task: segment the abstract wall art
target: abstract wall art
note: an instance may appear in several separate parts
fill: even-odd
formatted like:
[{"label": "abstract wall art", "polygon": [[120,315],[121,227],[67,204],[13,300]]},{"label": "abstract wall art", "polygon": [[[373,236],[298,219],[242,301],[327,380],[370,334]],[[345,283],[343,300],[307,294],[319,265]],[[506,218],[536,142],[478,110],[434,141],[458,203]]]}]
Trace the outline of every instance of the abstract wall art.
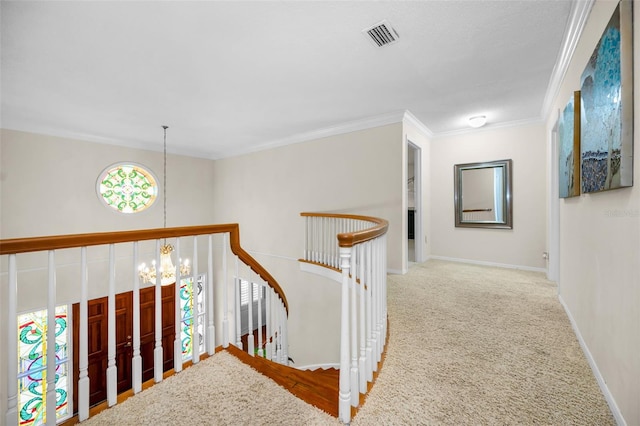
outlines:
[{"label": "abstract wall art", "polygon": [[580,195],[580,92],[576,91],[571,97],[564,109],[560,115],[558,123],[559,153],[559,197],[564,198],[576,196]]},{"label": "abstract wall art", "polygon": [[582,193],[589,193],[632,186],[633,182],[633,128],[632,5],[631,0],[621,0],[615,10],[581,76],[581,134],[580,139]]}]

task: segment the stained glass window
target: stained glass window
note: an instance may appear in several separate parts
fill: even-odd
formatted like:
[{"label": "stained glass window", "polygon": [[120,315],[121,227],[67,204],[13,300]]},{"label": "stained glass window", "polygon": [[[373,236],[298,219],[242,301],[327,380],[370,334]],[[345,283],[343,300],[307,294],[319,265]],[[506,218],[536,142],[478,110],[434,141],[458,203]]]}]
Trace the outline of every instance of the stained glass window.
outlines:
[{"label": "stained glass window", "polygon": [[[19,425],[24,426],[40,425],[46,423],[47,364],[47,355],[49,348],[47,348],[47,309],[18,316],[18,397]],[[67,305],[56,307],[55,318],[55,359],[56,418],[60,419],[69,416],[68,397],[68,382],[69,368],[68,350]]]},{"label": "stained glass window", "polygon": [[156,198],[158,193],[158,186],[152,173],[141,166],[132,164],[117,164],[106,169],[100,176],[97,184],[97,188],[100,199],[108,206],[119,212],[126,213],[134,213],[142,211],[152,205]]},{"label": "stained glass window", "polygon": [[[193,277],[187,278],[181,280],[180,295],[181,317],[182,318],[181,331],[182,351],[183,361],[191,359],[193,355],[193,349],[194,323],[196,323],[196,334],[198,338],[199,353],[204,353],[204,334],[205,314],[204,293],[203,284],[204,280],[204,276],[200,276],[196,284],[197,292],[195,301],[193,295],[194,281]],[[194,321],[194,303],[198,303],[198,316],[197,321]]]}]

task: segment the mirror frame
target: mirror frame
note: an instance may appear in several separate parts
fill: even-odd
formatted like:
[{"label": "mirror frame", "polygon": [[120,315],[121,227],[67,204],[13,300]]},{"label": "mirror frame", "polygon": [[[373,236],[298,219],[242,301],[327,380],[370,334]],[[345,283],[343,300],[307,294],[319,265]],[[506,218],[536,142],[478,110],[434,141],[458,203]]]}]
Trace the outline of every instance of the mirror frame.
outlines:
[{"label": "mirror frame", "polygon": [[[454,165],[454,192],[455,214],[455,226],[459,227],[513,229],[512,198],[512,159],[474,163],[458,164]],[[466,170],[489,168],[495,168],[498,167],[504,167],[504,188],[503,205],[505,214],[503,221],[493,221],[463,220],[463,213],[462,172]]]}]

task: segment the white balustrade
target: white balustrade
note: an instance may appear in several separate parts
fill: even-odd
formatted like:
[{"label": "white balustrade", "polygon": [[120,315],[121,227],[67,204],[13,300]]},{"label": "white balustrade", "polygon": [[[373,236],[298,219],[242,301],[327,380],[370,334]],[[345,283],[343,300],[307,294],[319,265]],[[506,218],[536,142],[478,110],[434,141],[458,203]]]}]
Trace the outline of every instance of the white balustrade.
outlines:
[{"label": "white balustrade", "polygon": [[[386,238],[387,222],[379,219],[360,216],[303,213],[305,220],[305,244],[304,261],[340,270],[341,294],[339,406],[339,419],[347,425],[351,419],[351,406],[359,406],[360,394],[367,393],[367,382],[372,382],[379,366],[386,341]],[[340,238],[350,241],[343,244]]]},{"label": "white balustrade", "polygon": [[[3,279],[6,284],[6,308],[0,315],[0,322],[6,329],[4,346],[6,363],[6,412],[0,414],[0,425],[15,426],[19,424],[21,404],[19,400],[18,365],[18,285],[21,274],[29,275],[27,281],[38,280],[46,305],[46,334],[43,346],[52,350],[46,350],[46,366],[56,366],[56,305],[79,303],[78,316],[72,319],[72,310],[68,309],[69,324],[78,326],[78,346],[73,348],[71,328],[67,329],[69,350],[78,350],[78,365],[68,359],[67,395],[77,394],[77,407],[68,401],[69,414],[76,411],[78,422],[90,418],[90,368],[89,360],[90,342],[95,341],[89,322],[90,296],[98,297],[101,283],[106,296],[105,317],[107,335],[105,385],[107,407],[118,403],[118,378],[126,371],[131,371],[131,386],[134,394],[142,390],[143,357],[141,345],[141,270],[138,265],[140,257],[153,256],[158,270],[154,285],[154,329],[152,345],[153,382],[161,382],[164,372],[164,351],[173,352],[175,374],[183,369],[181,330],[182,324],[180,294],[181,269],[177,266],[174,288],[175,311],[173,348],[163,348],[162,287],[161,272],[161,246],[167,244],[166,238],[125,239],[130,235],[144,235],[144,231],[128,231],[122,233],[96,234],[103,244],[82,236],[64,236],[54,242],[46,240],[31,250],[12,245],[10,240],[3,240],[0,246]],[[200,234],[207,237],[206,244],[194,232],[183,235],[193,237],[193,244],[181,244],[181,238],[168,233],[172,230],[153,230],[173,240],[178,260],[186,253],[191,257],[192,299],[192,364],[201,361],[200,338],[204,338],[204,350],[210,355],[215,354],[216,330],[222,335],[222,347],[229,347],[231,332],[237,346],[241,348],[239,285],[244,278],[248,285],[250,317],[249,347],[253,343],[256,323],[253,319],[253,311],[257,310],[258,355],[284,363],[288,360],[287,339],[287,309],[284,300],[271,284],[271,277],[245,252],[238,246],[237,225],[214,225],[204,228],[213,230]],[[46,391],[42,397],[47,425],[56,425],[56,409],[56,368],[47,368],[43,378]],[[22,252],[41,252],[47,254],[46,264],[33,266],[30,257],[21,271],[18,267]],[[119,364],[122,360],[116,341],[125,335],[128,340],[118,343],[131,348],[130,366]],[[108,257],[88,260],[87,247],[95,245],[108,248]],[[119,293],[124,288],[130,290],[132,307],[120,306]],[[122,331],[121,316],[127,309],[131,309],[131,329]],[[79,270],[76,289],[69,287],[68,270]],[[64,274],[64,290],[57,289],[56,281],[62,270]],[[71,299],[56,300],[56,291],[71,295]],[[59,248],[78,248],[77,252],[67,251],[56,257]],[[236,254],[235,263],[227,264],[229,250]],[[245,278],[239,276],[240,263],[248,268]],[[220,321],[213,315],[216,307],[223,310]],[[72,382],[73,371],[78,371],[78,382]],[[205,294],[198,302],[199,285]],[[236,287],[232,297],[227,286]],[[252,305],[257,295],[257,309]],[[77,237],[78,244],[68,242]],[[214,295],[218,295],[224,299],[217,301]],[[221,246],[220,257],[215,253]]]}]

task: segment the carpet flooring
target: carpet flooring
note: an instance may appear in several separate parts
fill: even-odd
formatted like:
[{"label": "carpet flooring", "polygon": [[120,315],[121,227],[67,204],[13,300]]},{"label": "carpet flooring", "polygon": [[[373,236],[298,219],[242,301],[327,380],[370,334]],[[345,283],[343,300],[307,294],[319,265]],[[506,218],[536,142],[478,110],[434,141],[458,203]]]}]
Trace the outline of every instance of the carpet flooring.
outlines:
[{"label": "carpet flooring", "polygon": [[[424,263],[413,265],[407,275],[390,275],[388,279],[388,311],[390,332],[385,363],[375,385],[352,422],[353,426],[378,425],[614,425],[615,421],[599,388],[556,295],[556,287],[540,273],[432,260]],[[225,352],[221,352],[82,423],[82,425],[163,425],[186,424],[211,425],[340,425],[338,420],[307,404]]]}]

